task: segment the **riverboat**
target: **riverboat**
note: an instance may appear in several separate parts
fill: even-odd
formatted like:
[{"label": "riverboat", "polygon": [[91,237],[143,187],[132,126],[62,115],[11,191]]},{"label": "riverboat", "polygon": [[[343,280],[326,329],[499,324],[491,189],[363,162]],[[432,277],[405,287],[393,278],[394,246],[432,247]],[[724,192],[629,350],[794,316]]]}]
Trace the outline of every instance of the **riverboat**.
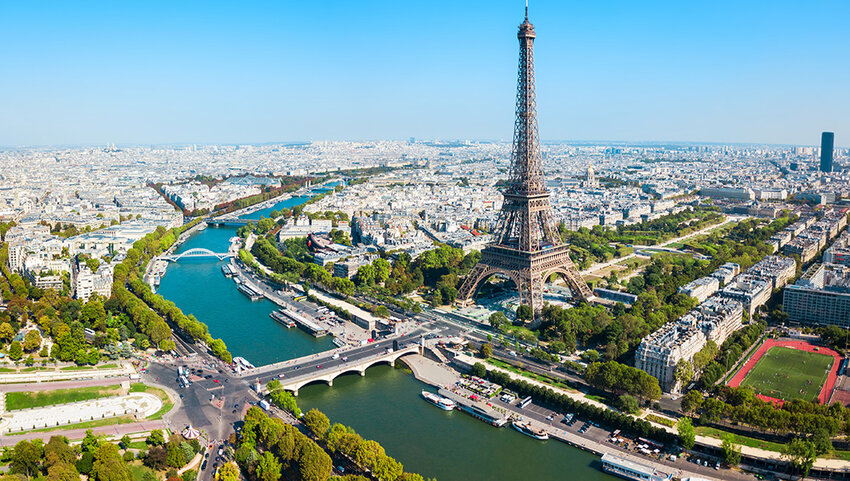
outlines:
[{"label": "riverboat", "polygon": [[288,328],[292,328],[296,326],[296,323],[292,320],[283,315],[279,310],[277,310],[270,313],[270,317],[278,322]]},{"label": "riverboat", "polygon": [[222,273],[227,277],[230,278],[235,276],[237,274],[233,270],[230,264],[225,264],[221,266]]},{"label": "riverboat", "polygon": [[550,438],[547,432],[541,429],[534,428],[528,423],[522,421],[514,420],[511,425],[518,431],[526,435],[539,440],[546,440]]},{"label": "riverboat", "polygon": [[259,292],[253,288],[244,283],[239,283],[237,286],[237,290],[245,295],[252,301],[256,301],[262,299],[263,295]]},{"label": "riverboat", "polygon": [[347,343],[342,338],[336,337],[332,341],[334,345],[341,348],[347,346]]},{"label": "riverboat", "polygon": [[610,453],[604,453],[601,459],[602,463],[602,470],[607,473],[629,480],[636,481],[661,481],[670,479],[670,476],[659,472],[650,466],[623,458]]},{"label": "riverboat", "polygon": [[449,411],[455,409],[456,403],[452,400],[424,390],[421,392],[421,396],[428,402],[444,410]]},{"label": "riverboat", "polygon": [[503,427],[507,422],[507,418],[499,416],[495,411],[489,412],[478,406],[472,405],[460,404],[459,410],[467,413],[476,418],[496,427]]}]

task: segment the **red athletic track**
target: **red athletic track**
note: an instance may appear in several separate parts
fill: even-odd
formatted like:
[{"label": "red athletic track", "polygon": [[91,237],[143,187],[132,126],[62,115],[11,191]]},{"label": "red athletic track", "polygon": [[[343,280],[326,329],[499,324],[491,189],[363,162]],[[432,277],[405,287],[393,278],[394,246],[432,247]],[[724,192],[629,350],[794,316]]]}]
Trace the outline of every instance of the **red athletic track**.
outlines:
[{"label": "red athletic track", "polygon": [[[835,385],[837,377],[837,373],[843,357],[838,353],[830,349],[823,347],[815,346],[805,341],[783,340],[778,340],[768,339],[760,347],[747,361],[744,365],[733,377],[728,384],[731,387],[738,387],[746,376],[769,349],[776,346],[784,347],[832,356],[834,361],[827,379],[818,396],[818,400],[821,404],[825,404],[828,397]],[[784,401],[773,397],[757,394],[758,398],[775,404],[781,406]]]}]

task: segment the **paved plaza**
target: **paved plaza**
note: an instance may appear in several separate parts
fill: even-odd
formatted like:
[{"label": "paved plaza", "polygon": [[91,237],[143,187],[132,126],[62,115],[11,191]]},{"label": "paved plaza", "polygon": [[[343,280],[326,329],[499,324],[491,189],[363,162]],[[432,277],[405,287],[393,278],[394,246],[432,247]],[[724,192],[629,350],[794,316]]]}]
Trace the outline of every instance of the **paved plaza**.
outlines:
[{"label": "paved plaza", "polygon": [[61,426],[126,415],[135,415],[140,419],[153,415],[161,409],[163,405],[161,399],[153,394],[140,392],[125,395],[66,404],[19,410],[4,413],[0,422],[0,432],[10,433]]}]

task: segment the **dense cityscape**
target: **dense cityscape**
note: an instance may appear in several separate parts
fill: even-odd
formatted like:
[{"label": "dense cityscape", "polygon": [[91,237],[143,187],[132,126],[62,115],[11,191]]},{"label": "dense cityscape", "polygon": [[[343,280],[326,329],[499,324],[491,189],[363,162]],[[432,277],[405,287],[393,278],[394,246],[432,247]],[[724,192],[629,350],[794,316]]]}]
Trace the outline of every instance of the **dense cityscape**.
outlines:
[{"label": "dense cityscape", "polygon": [[427,139],[243,143],[121,144],[0,148],[0,468],[2,480],[185,481],[373,480],[612,479],[647,480],[850,479],[850,228],[850,148],[840,147],[847,132],[817,131],[807,144],[541,140],[538,130],[534,27],[527,7],[516,34],[519,50],[513,141]]}]

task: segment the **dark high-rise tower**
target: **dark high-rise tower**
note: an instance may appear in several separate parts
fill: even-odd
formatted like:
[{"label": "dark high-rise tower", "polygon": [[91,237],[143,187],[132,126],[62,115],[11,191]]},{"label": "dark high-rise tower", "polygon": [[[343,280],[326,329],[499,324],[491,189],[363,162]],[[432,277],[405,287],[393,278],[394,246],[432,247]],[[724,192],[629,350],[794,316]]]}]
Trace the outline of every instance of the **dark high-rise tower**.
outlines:
[{"label": "dark high-rise tower", "polygon": [[832,172],[833,168],[834,132],[822,132],[821,147],[820,170],[823,172]]},{"label": "dark high-rise tower", "polygon": [[533,25],[528,20],[527,5],[525,20],[519,27],[518,38],[520,46],[515,124],[508,185],[503,192],[504,200],[492,242],[483,250],[481,259],[465,279],[458,293],[459,301],[470,301],[481,282],[495,274],[505,275],[515,283],[519,291],[521,303],[532,307],[536,319],[542,307],[543,282],[552,274],[559,273],[564,277],[574,298],[588,299],[593,295],[569,257],[569,247],[563,243],[552,216],[548,190],[545,186],[541,163],[536,113],[533,44],[536,37]]}]

